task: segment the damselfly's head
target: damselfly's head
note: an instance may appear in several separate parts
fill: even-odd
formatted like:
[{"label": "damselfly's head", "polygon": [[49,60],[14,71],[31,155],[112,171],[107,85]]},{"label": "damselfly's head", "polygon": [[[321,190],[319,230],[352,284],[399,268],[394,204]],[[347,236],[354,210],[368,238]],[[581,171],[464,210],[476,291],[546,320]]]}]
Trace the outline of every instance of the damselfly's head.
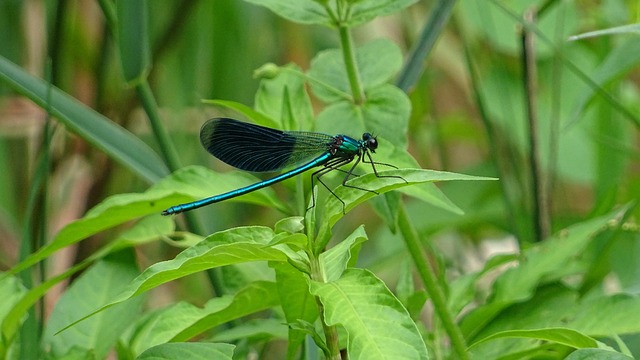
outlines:
[{"label": "damselfly's head", "polygon": [[369,133],[365,133],[362,135],[362,139],[365,147],[373,153],[374,153],[378,146],[378,143],[376,137]]}]

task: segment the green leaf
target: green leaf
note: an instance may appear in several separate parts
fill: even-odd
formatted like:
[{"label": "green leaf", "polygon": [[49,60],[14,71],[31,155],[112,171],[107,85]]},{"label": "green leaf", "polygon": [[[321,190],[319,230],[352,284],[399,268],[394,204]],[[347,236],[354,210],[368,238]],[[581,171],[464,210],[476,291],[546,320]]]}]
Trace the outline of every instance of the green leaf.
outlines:
[{"label": "green leaf", "polygon": [[202,360],[215,359],[226,360],[224,359],[233,360],[233,351],[236,345],[205,342],[189,342],[187,343],[172,343],[162,344],[149,349],[136,358],[136,360],[178,359]]},{"label": "green leaf", "polygon": [[[640,42],[635,37],[615,47],[607,56],[601,65],[590,74],[590,77],[597,86],[603,87],[619,78],[623,75],[636,68],[640,62]],[[574,107],[571,118],[566,126],[568,126],[578,121],[583,115],[585,109],[593,100],[598,94],[594,88],[589,86],[582,86]]]},{"label": "green leaf", "polygon": [[24,311],[19,312],[18,316],[11,315],[17,305],[18,307],[28,293],[17,277],[11,276],[4,276],[0,278],[0,293],[3,299],[0,303],[0,324],[2,324],[2,335],[0,343],[0,358],[5,358],[8,350],[12,344],[16,333],[17,333],[24,319],[24,315],[31,305],[25,307]]},{"label": "green leaf", "polygon": [[149,37],[146,0],[116,0],[117,29],[117,37],[120,57],[124,78],[129,85],[133,86],[145,80],[151,68],[150,51],[148,37]]},{"label": "green leaf", "polygon": [[564,269],[581,254],[596,234],[611,221],[619,217],[628,210],[628,206],[603,216],[576,224],[562,231],[534,247],[525,250],[522,257],[527,261],[520,261],[517,267],[511,268],[503,273],[495,282],[491,302],[474,310],[465,317],[461,324],[461,329],[469,340],[473,340],[475,335],[487,326],[496,315],[512,304],[530,299],[542,282],[550,282],[556,280],[565,275]]},{"label": "green leaf", "polygon": [[[331,229],[336,222],[346,213],[361,203],[377,195],[369,191],[363,191],[362,189],[366,189],[378,192],[380,194],[411,185],[431,182],[461,180],[496,180],[492,178],[482,177],[431,170],[419,169],[403,169],[399,170],[383,171],[379,172],[380,177],[376,177],[373,173],[357,177],[347,182],[350,187],[340,186],[334,189],[334,194],[344,202],[344,209],[342,203],[334,196],[329,197],[325,204],[324,219],[318,232],[316,250],[324,248],[331,236]],[[403,179],[396,178],[397,175]],[[351,188],[352,187],[358,187],[359,189]]]},{"label": "green leaf", "polygon": [[65,324],[95,308],[99,304],[103,304],[118,293],[139,273],[135,261],[132,250],[128,250],[109,257],[102,261],[98,262],[79,277],[63,295],[57,303],[48,320],[43,339],[44,346],[57,356],[65,354],[74,347],[91,349],[97,358],[104,358],[121,335],[123,331],[131,325],[131,319],[135,319],[139,312],[143,301],[143,297],[124,302],[66,332],[54,336],[54,332]]},{"label": "green leaf", "polygon": [[365,132],[371,132],[374,136],[380,135],[397,147],[404,149],[407,145],[407,135],[408,121],[411,104],[405,93],[392,85],[383,85],[366,91],[366,102],[360,106],[347,101],[336,102],[324,108],[317,118],[317,124],[318,130],[326,133],[333,134],[337,132],[358,138]]},{"label": "green leaf", "polygon": [[304,231],[304,217],[300,216],[293,216],[291,217],[283,218],[277,222],[274,226],[276,233],[286,232],[289,233],[298,233]]},{"label": "green leaf", "polygon": [[319,261],[324,270],[325,281],[329,282],[338,280],[349,264],[354,250],[361,244],[368,239],[366,232],[364,230],[364,225],[360,225],[356,230],[345,239],[335,246],[319,255]]},{"label": "green leaf", "polygon": [[355,26],[369,21],[377,17],[389,15],[399,11],[417,2],[417,0],[360,0],[353,3],[350,10],[351,15],[346,23],[349,26]]},{"label": "green leaf", "polygon": [[230,321],[261,311],[268,309],[279,304],[275,283],[266,281],[255,281],[241,289],[233,296],[225,296],[212,298],[202,308],[185,302],[180,302],[152,314],[137,326],[130,341],[132,345],[132,351],[137,354],[162,343],[188,340],[208,330]]},{"label": "green leaf", "polygon": [[157,154],[142,141],[125,129],[114,123],[102,115],[89,108],[64,92],[42,80],[30,75],[0,55],[0,80],[35,103],[42,108],[49,111],[65,125],[70,130],[96,147],[140,177],[152,183],[169,174],[169,170]]},{"label": "green leaf", "polygon": [[[304,273],[296,269],[289,264],[275,262],[270,264],[274,269],[276,273],[277,287],[282,309],[286,319],[289,324],[297,323],[301,322],[306,323],[312,323],[318,318],[318,310],[315,298],[309,292],[307,280]],[[291,359],[297,352],[300,346],[303,344],[306,332],[299,328],[290,325],[287,347],[288,358]]]},{"label": "green leaf", "polygon": [[[371,89],[387,82],[395,75],[402,65],[402,54],[397,45],[386,39],[376,39],[357,47],[355,53],[360,79],[365,90]],[[351,91],[341,49],[330,49],[318,53],[311,62],[308,75],[324,85],[324,87],[313,81],[309,82],[314,93],[318,98],[327,103],[344,100],[339,92],[346,93]]]},{"label": "green leaf", "polygon": [[[109,197],[86,213],[84,217],[69,224],[59,231],[51,242],[44,246],[11,269],[9,273],[17,273],[48,257],[56,251],[85,239],[90,236],[110,228],[141,217],[153,214],[159,214],[161,210],[175,204],[185,197],[172,196],[172,190],[163,190],[163,183],[173,181],[165,179],[145,193],[139,194],[122,194]],[[149,223],[150,227],[142,231],[151,235],[144,238],[137,237],[141,234],[135,234],[127,239],[124,239],[122,244],[117,242],[109,246],[130,246],[132,242],[146,241],[167,233],[162,231],[168,224],[165,220],[158,217]],[[175,174],[180,174],[185,171],[179,171]],[[172,174],[168,179],[174,178]],[[188,172],[189,168],[184,170]]]},{"label": "green leaf", "polygon": [[[635,334],[640,332],[640,326],[635,315],[640,312],[640,297],[632,295],[620,294],[608,296],[596,290],[585,296],[581,295],[578,290],[569,288],[557,282],[551,284],[539,286],[531,298],[525,301],[513,304],[505,308],[486,325],[474,338],[469,340],[470,344],[503,331],[557,328],[568,328],[594,338],[609,337],[624,334]],[[534,341],[530,339],[496,339],[476,345],[471,348],[474,357],[491,359],[496,358],[504,354],[530,350],[542,344],[543,340]],[[570,262],[566,262],[564,267],[576,267]],[[603,343],[598,343],[598,347],[604,347]]]},{"label": "green leaf", "polygon": [[297,0],[293,1],[289,0],[245,0],[245,1],[268,8],[279,16],[294,22],[305,24],[312,24],[329,25],[331,22],[327,15],[325,10],[321,4],[317,1],[311,0]]},{"label": "green leaf", "polygon": [[442,33],[453,11],[456,1],[439,1],[432,7],[430,16],[419,37],[414,43],[406,61],[396,81],[396,85],[405,92],[409,93],[421,77],[424,70],[426,60],[431,53],[437,40],[441,38]]},{"label": "green leaf", "polygon": [[633,358],[617,352],[609,350],[599,349],[580,349],[572,353],[563,360],[633,360]]},{"label": "green leaf", "polygon": [[[67,328],[93,315],[165,283],[180,278],[205,270],[222,266],[251,261],[288,261],[285,253],[279,249],[281,244],[270,246],[271,241],[277,236],[269,227],[241,227],[213,234],[193,247],[185,250],[177,255],[174,259],[154,264],[148,268],[139,276],[131,282],[123,292],[109,303],[67,326]],[[292,234],[290,238],[295,239],[297,234]]]},{"label": "green leaf", "polygon": [[243,340],[258,341],[281,340],[287,340],[287,335],[288,327],[279,319],[268,318],[270,319],[255,319],[244,322],[229,329],[217,332],[212,338],[213,341],[230,342]]},{"label": "green leaf", "polygon": [[472,344],[471,346],[473,346],[496,339],[503,338],[529,338],[558,343],[564,345],[578,349],[581,348],[593,348],[599,346],[596,340],[586,335],[572,329],[564,328],[543,328],[545,329],[515,330],[503,331],[495,333]]},{"label": "green leaf", "polygon": [[416,291],[414,283],[412,263],[407,258],[399,264],[400,268],[399,272],[398,281],[395,293],[398,298],[409,313],[413,319],[418,319],[428,297],[426,290],[422,289]]},{"label": "green leaf", "polygon": [[[571,41],[579,40],[587,38],[602,36],[613,35],[629,34],[636,35],[640,35],[640,24],[631,24],[594,31],[588,32],[576,35],[570,36],[568,40]],[[637,39],[634,40],[637,42]]]},{"label": "green leaf", "polygon": [[103,247],[78,264],[55,276],[49,278],[45,281],[32,288],[21,298],[19,302],[13,304],[5,317],[2,317],[2,331],[5,339],[12,339],[18,326],[28,310],[54,286],[62,281],[67,279],[88,266],[94,261],[114,252],[127,248],[142,244],[156,239],[160,236],[168,234],[174,230],[174,225],[172,221],[168,219],[162,219],[159,214],[158,216],[145,218],[114,240],[109,242]]},{"label": "green leaf", "polygon": [[328,283],[310,282],[311,293],[319,297],[324,306],[326,324],[331,326],[340,325],[346,329],[349,338],[347,347],[350,359],[428,359],[426,347],[416,326],[406,310],[387,288],[384,283],[367,270],[357,269],[347,269],[339,280]]},{"label": "green leaf", "polygon": [[275,128],[279,127],[280,123],[277,121],[247,106],[238,102],[221,100],[203,100],[202,102],[206,104],[216,105],[233,110],[250,119],[256,124],[268,127]]},{"label": "green leaf", "polygon": [[[171,191],[171,199],[162,199],[162,203],[165,209],[171,205],[192,201],[233,190],[259,182],[258,178],[246,172],[236,171],[221,173],[214,172],[206,168],[198,166],[189,166],[176,171],[169,177],[164,179],[146,192],[149,196],[162,193],[164,197]],[[266,188],[237,197],[226,200],[232,202],[246,202],[276,209],[284,213],[290,213],[289,206],[277,197],[274,190],[270,188]],[[154,196],[154,205],[158,204],[161,200]]]},{"label": "green leaf", "polygon": [[[255,96],[255,107],[257,111],[264,114],[274,120],[280,125],[276,128],[287,130],[302,130],[307,131],[311,129],[313,116],[313,111],[311,103],[305,87],[305,83],[300,68],[293,64],[290,64],[280,70],[288,70],[286,71],[280,71],[275,78],[263,78],[260,82],[259,88]],[[297,128],[291,127],[292,119],[295,119]]]}]

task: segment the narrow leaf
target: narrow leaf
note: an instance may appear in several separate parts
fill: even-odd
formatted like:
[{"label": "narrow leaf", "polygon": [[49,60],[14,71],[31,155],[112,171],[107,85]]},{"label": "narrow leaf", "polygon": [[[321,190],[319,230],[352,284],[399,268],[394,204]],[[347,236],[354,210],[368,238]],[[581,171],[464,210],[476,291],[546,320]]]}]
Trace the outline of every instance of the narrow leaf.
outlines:
[{"label": "narrow leaf", "polygon": [[206,360],[210,359],[229,360],[233,360],[233,351],[236,345],[202,342],[190,342],[188,343],[172,343],[162,344],[149,349],[135,359],[140,360],[176,359]]},{"label": "narrow leaf", "polygon": [[325,219],[322,223],[317,236],[317,249],[322,249],[330,239],[331,235],[331,229],[336,222],[346,213],[358,205],[376,195],[369,191],[364,191],[360,189],[365,189],[378,192],[379,195],[389,191],[416,184],[441,181],[464,180],[496,180],[492,178],[482,177],[431,170],[419,169],[402,169],[379,172],[382,177],[377,177],[373,174],[363,175],[349,181],[348,185],[352,187],[340,186],[334,190],[335,195],[344,202],[344,209],[342,203],[334,196],[329,197],[326,202],[324,215]]},{"label": "narrow leaf", "polygon": [[28,98],[42,108],[48,110],[73,132],[105,153],[119,163],[128,168],[131,172],[152,183],[169,174],[169,170],[156,153],[147,145],[131,133],[57,88],[40,79],[30,75],[0,55],[0,81],[5,83],[15,90]]},{"label": "narrow leaf", "polygon": [[143,0],[118,0],[116,3],[117,25],[117,37],[120,57],[124,78],[129,85],[135,85],[145,79],[151,67],[147,13],[147,1]]},{"label": "narrow leaf", "polygon": [[575,330],[566,328],[547,328],[545,329],[517,330],[502,331],[495,333],[472,344],[471,347],[494,339],[505,338],[527,338],[541,340],[558,343],[564,345],[578,349],[581,348],[593,348],[599,346],[596,340]]}]

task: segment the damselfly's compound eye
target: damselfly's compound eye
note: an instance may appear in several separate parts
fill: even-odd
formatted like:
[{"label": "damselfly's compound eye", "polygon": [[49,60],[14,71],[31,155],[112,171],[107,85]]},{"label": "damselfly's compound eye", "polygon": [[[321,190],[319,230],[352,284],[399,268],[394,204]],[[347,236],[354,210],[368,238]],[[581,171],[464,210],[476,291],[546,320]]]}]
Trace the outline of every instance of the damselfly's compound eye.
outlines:
[{"label": "damselfly's compound eye", "polygon": [[375,137],[369,133],[364,133],[362,137],[363,141],[364,141],[366,146],[370,151],[375,152],[378,146],[378,143],[376,137]]}]

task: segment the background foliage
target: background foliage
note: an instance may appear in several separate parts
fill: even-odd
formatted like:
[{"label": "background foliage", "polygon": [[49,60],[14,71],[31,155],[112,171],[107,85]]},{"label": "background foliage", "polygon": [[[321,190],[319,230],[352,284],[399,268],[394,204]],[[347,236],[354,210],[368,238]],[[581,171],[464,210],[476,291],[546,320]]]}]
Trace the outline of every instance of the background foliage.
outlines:
[{"label": "background foliage", "polygon": [[[423,1],[300,1],[292,8],[289,1],[47,1],[0,1],[0,169],[0,230],[1,358],[118,357],[314,358],[336,356],[335,349],[347,349],[352,357],[463,358],[627,359],[640,356],[640,237],[637,202],[640,192],[639,110],[640,8],[636,1],[612,0],[600,2],[507,0]],[[337,187],[349,213],[343,217],[340,203],[320,188],[317,208],[307,213],[308,176],[179,217],[160,217],[163,208],[255,182],[255,176],[228,169],[203,151],[198,142],[198,129],[206,119],[222,115],[247,118],[272,127],[356,135],[372,130],[382,141],[375,159],[397,165],[407,184],[362,175],[354,181],[386,194],[376,197]],[[445,170],[447,174],[410,168]]]}]

